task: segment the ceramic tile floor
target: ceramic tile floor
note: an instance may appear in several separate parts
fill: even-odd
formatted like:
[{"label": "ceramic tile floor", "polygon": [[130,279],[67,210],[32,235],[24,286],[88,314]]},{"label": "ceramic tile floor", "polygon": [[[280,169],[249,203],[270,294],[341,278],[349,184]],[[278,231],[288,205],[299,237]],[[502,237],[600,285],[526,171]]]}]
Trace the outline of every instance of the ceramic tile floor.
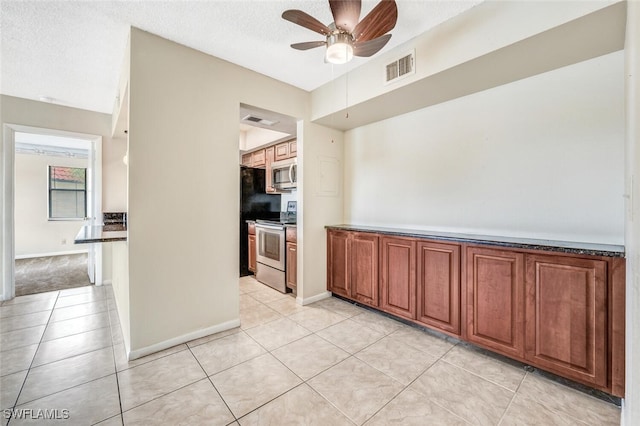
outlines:
[{"label": "ceramic tile floor", "polygon": [[[20,297],[0,305],[1,334],[0,373],[2,424],[143,425],[389,425],[619,425],[620,408],[483,354],[453,340],[441,338],[332,297],[302,308],[293,298],[276,292],[247,277],[240,279],[241,328],[209,336],[128,363],[110,286],[88,287]],[[34,417],[54,414],[64,420],[5,418],[12,412]]]}]

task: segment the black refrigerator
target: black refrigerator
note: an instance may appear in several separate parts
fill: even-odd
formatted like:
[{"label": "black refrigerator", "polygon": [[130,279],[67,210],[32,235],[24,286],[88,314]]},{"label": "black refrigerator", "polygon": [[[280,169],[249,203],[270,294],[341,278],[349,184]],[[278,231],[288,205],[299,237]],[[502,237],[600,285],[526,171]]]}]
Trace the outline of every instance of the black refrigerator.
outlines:
[{"label": "black refrigerator", "polygon": [[278,194],[267,194],[265,191],[266,179],[265,170],[241,166],[240,175],[240,276],[244,276],[249,275],[248,264],[248,227],[247,220],[251,220],[264,219],[279,220],[281,205],[281,196]]}]

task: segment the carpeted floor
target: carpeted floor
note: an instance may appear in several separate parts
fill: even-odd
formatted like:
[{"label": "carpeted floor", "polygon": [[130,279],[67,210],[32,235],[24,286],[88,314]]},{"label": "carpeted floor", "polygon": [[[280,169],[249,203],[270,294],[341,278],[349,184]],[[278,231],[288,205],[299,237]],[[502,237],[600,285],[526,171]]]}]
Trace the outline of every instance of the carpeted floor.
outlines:
[{"label": "carpeted floor", "polygon": [[24,259],[17,259],[15,262],[15,284],[16,296],[66,289],[91,285],[87,271],[87,254],[81,253],[82,254],[65,255]]}]

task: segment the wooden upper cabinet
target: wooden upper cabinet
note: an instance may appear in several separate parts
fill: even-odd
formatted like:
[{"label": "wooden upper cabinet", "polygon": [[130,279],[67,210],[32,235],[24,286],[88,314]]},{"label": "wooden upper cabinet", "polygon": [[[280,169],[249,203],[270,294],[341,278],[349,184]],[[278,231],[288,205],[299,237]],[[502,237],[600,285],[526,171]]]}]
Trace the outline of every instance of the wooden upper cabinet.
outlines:
[{"label": "wooden upper cabinet", "polygon": [[457,335],[461,334],[460,319],[461,314],[460,309],[461,303],[460,288],[461,284],[460,273],[461,268],[460,259],[460,245],[452,244],[418,241],[417,248],[417,320],[425,324]]},{"label": "wooden upper cabinet", "polygon": [[273,177],[271,171],[271,164],[274,160],[275,151],[275,147],[272,146],[265,149],[265,165],[266,169],[265,184],[265,193],[273,193],[277,191],[272,185],[272,179]]},{"label": "wooden upper cabinet", "polygon": [[260,150],[252,152],[252,163],[253,163],[252,167],[262,167],[266,166],[266,152],[265,148]]},{"label": "wooden upper cabinet", "polygon": [[605,261],[552,255],[527,255],[526,276],[526,358],[540,367],[564,376],[603,387],[607,385],[607,265]]},{"label": "wooden upper cabinet", "polygon": [[266,166],[266,153],[265,149],[261,149],[256,151],[248,153],[242,155],[242,165],[248,167],[261,168]]},{"label": "wooden upper cabinet", "polygon": [[327,232],[327,290],[345,297],[351,297],[351,293],[349,283],[349,249],[348,251],[350,233],[345,231],[335,231],[331,230]]},{"label": "wooden upper cabinet", "polygon": [[406,318],[416,319],[416,239],[388,237],[384,236],[380,238],[380,307],[387,311]]},{"label": "wooden upper cabinet", "polygon": [[374,234],[356,232],[351,234],[349,244],[350,259],[349,263],[350,275],[351,297],[360,302],[374,306],[378,306],[378,249],[379,237]]},{"label": "wooden upper cabinet", "polygon": [[290,157],[294,157],[297,156],[297,140],[293,140],[288,142],[289,146],[289,155]]},{"label": "wooden upper cabinet", "polygon": [[278,161],[286,159],[290,157],[289,150],[289,144],[288,142],[284,142],[276,145],[275,146],[275,161]]},{"label": "wooden upper cabinet", "polygon": [[512,251],[468,246],[466,254],[467,339],[471,342],[487,347],[510,356],[522,358],[524,354],[524,254]]}]

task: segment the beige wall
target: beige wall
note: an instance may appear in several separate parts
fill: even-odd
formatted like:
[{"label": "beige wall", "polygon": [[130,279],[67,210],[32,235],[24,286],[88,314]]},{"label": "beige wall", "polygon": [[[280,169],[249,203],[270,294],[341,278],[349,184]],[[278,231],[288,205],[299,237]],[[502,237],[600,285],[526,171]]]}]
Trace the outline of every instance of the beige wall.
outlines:
[{"label": "beige wall", "polygon": [[[251,71],[133,28],[131,38],[129,125],[129,297],[132,357],[191,338],[237,324],[239,315],[238,264],[239,207],[238,124],[239,104],[243,103],[303,119],[308,116],[308,93]],[[304,244],[319,245],[324,241],[323,224],[312,219],[306,224],[314,227],[314,233]],[[324,255],[312,261],[324,265]],[[313,140],[315,130],[307,132]],[[304,192],[315,190],[304,186]]]},{"label": "beige wall", "polygon": [[48,221],[48,166],[61,166],[87,168],[87,159],[81,159],[64,157],[26,154],[15,154],[15,254],[17,258],[53,255],[72,252],[86,252],[86,246],[73,245],[74,239],[83,223],[83,220],[59,221]]},{"label": "beige wall", "polygon": [[352,223],[411,228],[440,229],[461,232],[619,244],[624,244],[624,107],[623,52],[618,52],[598,58],[352,130],[346,133],[345,172],[345,219]]},{"label": "beige wall", "polygon": [[343,145],[343,132],[306,122],[303,126],[299,126],[298,150],[299,166],[298,174],[303,191],[298,191],[298,230],[302,229],[302,236],[298,235],[298,261],[302,266],[298,268],[298,277],[305,285],[298,290],[299,303],[308,304],[323,297],[328,296],[326,288],[326,234],[324,226],[343,222]]}]

